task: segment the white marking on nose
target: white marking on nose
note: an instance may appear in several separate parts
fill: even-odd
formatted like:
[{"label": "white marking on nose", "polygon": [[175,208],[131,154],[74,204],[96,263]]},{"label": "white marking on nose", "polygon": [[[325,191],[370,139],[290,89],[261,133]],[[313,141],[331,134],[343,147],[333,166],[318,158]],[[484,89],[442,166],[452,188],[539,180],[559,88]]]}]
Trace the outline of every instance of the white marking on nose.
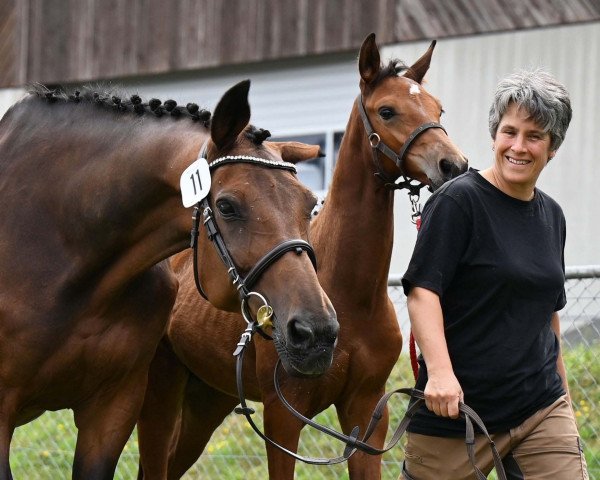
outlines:
[{"label": "white marking on nose", "polygon": [[409,92],[411,95],[415,95],[420,93],[420,89],[418,85],[414,84],[412,84],[410,88]]}]

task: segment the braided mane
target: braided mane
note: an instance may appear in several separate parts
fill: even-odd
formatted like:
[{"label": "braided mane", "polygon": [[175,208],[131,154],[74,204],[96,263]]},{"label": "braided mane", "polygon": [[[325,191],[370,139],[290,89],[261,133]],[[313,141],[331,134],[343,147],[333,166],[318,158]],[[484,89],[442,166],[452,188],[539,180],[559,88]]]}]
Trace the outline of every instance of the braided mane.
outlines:
[{"label": "braided mane", "polygon": [[270,131],[265,129],[259,128],[252,125],[248,125],[248,126],[244,132],[244,135],[256,145],[262,145],[263,141],[270,137],[271,135]]},{"label": "braided mane", "polygon": [[153,98],[146,103],[136,94],[127,97],[124,93],[110,90],[101,85],[95,88],[91,86],[85,86],[78,90],[69,92],[62,87],[52,89],[40,84],[34,84],[29,90],[30,94],[46,99],[50,103],[58,101],[79,103],[83,102],[95,104],[103,108],[115,111],[135,113],[139,115],[149,114],[158,117],[166,115],[176,118],[183,116],[202,123],[207,129],[210,124],[211,112],[200,108],[196,103],[188,103],[185,107],[177,105],[177,101],[171,100],[163,101]]}]

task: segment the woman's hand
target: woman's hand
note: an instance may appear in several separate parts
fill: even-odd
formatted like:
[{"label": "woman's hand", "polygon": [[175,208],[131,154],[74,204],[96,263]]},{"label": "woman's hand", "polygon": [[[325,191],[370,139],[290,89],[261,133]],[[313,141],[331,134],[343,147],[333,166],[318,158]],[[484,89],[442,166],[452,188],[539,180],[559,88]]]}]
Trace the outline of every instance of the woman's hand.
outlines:
[{"label": "woman's hand", "polygon": [[443,417],[458,418],[459,414],[459,401],[464,402],[464,396],[459,383],[452,371],[448,371],[436,373],[428,371],[428,381],[424,390],[426,407],[437,415]]}]

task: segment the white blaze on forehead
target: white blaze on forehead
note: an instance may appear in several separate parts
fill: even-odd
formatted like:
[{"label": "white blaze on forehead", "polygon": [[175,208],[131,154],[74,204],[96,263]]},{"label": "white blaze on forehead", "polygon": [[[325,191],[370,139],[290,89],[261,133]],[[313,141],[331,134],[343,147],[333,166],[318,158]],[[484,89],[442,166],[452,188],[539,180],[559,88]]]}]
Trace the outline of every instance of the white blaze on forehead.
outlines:
[{"label": "white blaze on forehead", "polygon": [[415,95],[420,93],[420,89],[418,85],[416,84],[412,84],[410,87],[409,93],[412,95]]}]

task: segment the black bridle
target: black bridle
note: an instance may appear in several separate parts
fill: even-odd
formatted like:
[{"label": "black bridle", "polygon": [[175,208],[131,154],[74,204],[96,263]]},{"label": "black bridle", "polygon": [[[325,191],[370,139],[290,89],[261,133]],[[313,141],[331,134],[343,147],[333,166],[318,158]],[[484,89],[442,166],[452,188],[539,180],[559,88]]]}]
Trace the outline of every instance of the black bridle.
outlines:
[{"label": "black bridle", "polygon": [[[241,276],[221,234],[210,206],[210,193],[194,207],[190,246],[193,250],[193,261],[194,277],[197,289],[203,298],[208,299],[202,287],[199,275],[198,262],[198,243],[200,216],[201,211],[208,238],[215,247],[219,257],[225,266],[230,277],[239,294],[244,314],[249,315],[244,309],[247,304],[246,300],[252,295],[251,289],[266,269],[286,253],[292,251],[299,255],[306,251],[315,269],[317,268],[316,256],[312,247],[309,243],[301,239],[294,239],[285,241],[277,245],[264,255],[251,269],[245,277]],[[242,155],[219,157],[208,165],[211,172],[224,165],[239,163],[247,163],[266,168],[286,170],[296,174],[296,169],[294,164],[286,162],[278,162],[257,157]],[[206,158],[206,147],[200,154],[200,158]]]}]

